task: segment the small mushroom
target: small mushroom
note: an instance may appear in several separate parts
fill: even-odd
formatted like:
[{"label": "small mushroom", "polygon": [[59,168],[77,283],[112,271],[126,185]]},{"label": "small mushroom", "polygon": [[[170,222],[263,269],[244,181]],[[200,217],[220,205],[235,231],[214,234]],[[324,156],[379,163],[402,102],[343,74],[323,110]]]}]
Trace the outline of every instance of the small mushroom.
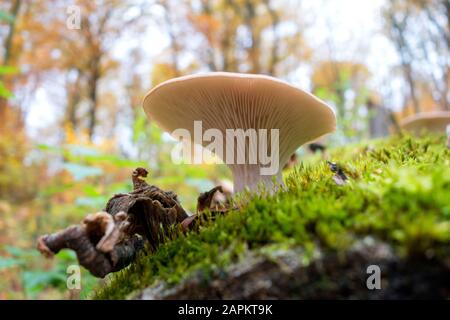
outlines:
[{"label": "small mushroom", "polygon": [[414,134],[419,135],[425,132],[434,132],[443,133],[446,131],[446,127],[450,124],[450,111],[441,111],[437,112],[429,112],[419,113],[409,117],[404,120],[400,123],[401,128]]},{"label": "small mushroom", "polygon": [[[231,169],[234,180],[234,192],[240,192],[247,188],[254,192],[261,182],[271,190],[275,186],[284,184],[281,177],[282,169],[296,149],[303,145],[335,130],[336,118],[332,108],[314,96],[285,82],[269,76],[220,72],[186,76],[173,79],[160,84],[148,93],[144,100],[143,106],[147,116],[167,132],[172,133],[177,129],[187,129],[191,135],[191,142],[198,144],[214,152],[210,147],[211,141],[195,141],[194,122],[201,121],[203,133],[210,129],[218,129],[222,134],[224,146],[231,141],[227,139],[227,130],[241,129],[245,132],[250,128],[262,133],[266,128],[268,135],[266,139],[268,145],[267,154],[276,154],[275,170],[271,171],[267,162],[261,160],[261,150],[257,150],[245,139],[244,147],[233,141],[234,147],[232,156],[227,157],[227,148],[223,147],[221,155],[216,153]],[[225,161],[236,156],[237,151],[246,154],[244,163]],[[273,137],[271,129],[278,129],[278,143],[271,145]],[[257,152],[257,162],[250,160],[255,157]]]}]

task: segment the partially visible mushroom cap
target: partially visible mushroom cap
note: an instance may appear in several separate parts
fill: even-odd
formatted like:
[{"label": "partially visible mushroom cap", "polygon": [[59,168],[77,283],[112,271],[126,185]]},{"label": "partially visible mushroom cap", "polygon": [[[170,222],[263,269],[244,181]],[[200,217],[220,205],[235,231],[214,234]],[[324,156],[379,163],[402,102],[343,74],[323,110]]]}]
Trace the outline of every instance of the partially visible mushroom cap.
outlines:
[{"label": "partially visible mushroom cap", "polygon": [[424,132],[435,132],[444,133],[446,132],[446,128],[450,123],[450,111],[441,111],[437,112],[429,112],[419,113],[409,117],[404,120],[400,123],[402,129],[406,130],[418,135]]},{"label": "partially visible mushroom cap", "polygon": [[[283,167],[295,150],[303,144],[316,139],[335,130],[336,118],[332,109],[322,101],[310,94],[287,83],[269,76],[219,72],[209,74],[186,76],[173,79],[160,84],[148,93],[144,100],[143,107],[148,117],[156,122],[166,131],[170,133],[177,129],[183,128],[190,131],[192,139],[194,134],[194,121],[202,121],[203,132],[209,129],[217,129],[221,131],[225,141],[226,129],[259,129],[279,129],[279,155],[278,170],[272,175],[261,175],[260,169],[265,166],[259,162],[251,165],[248,161],[248,152],[246,152],[246,164],[227,164],[233,173],[234,181],[234,191],[239,192],[248,187],[254,190],[261,180],[267,185],[272,183],[274,175],[276,182],[282,184],[281,173]],[[202,147],[208,146],[212,141],[202,141]],[[224,150],[222,160],[226,161],[226,150]],[[269,136],[268,140],[269,146],[271,141]],[[249,150],[248,142],[245,147]]]}]

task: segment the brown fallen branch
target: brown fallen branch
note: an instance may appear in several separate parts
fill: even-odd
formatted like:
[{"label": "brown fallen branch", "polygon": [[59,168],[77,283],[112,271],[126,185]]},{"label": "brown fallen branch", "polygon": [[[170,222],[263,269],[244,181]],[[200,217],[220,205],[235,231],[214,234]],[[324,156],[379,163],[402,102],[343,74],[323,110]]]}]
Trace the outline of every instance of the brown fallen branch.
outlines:
[{"label": "brown fallen branch", "polygon": [[389,118],[393,126],[396,133],[401,137],[403,136],[403,131],[399,123],[399,122],[396,117],[394,112],[392,111],[390,112],[389,113]]},{"label": "brown fallen branch", "polygon": [[211,210],[213,216],[218,213],[223,213],[228,211],[225,204],[220,207],[211,208],[212,198],[217,191],[223,192],[220,186],[201,194],[198,199],[197,211],[195,215],[189,216],[183,208],[174,192],[167,192],[145,182],[148,172],[142,168],[138,168],[132,173],[133,191],[129,193],[115,195],[107,202],[104,211],[86,216],[80,225],[71,226],[63,230],[53,234],[41,236],[37,242],[37,248],[45,257],[51,257],[63,249],[68,248],[76,252],[79,263],[91,272],[94,276],[103,277],[109,273],[118,271],[130,264],[135,258],[139,250],[144,247],[144,242],[148,243],[150,249],[154,250],[172,234],[174,230],[188,231],[195,228],[200,220],[200,214],[207,210]]},{"label": "brown fallen branch", "polygon": [[76,252],[79,263],[91,272],[94,276],[103,278],[109,273],[117,271],[123,268],[133,261],[138,251],[144,247],[143,239],[136,235],[114,246],[110,252],[104,253],[96,249],[84,227],[76,225],[54,234],[42,236],[38,240],[38,250],[46,256],[51,257],[62,249],[67,248],[74,250]]}]

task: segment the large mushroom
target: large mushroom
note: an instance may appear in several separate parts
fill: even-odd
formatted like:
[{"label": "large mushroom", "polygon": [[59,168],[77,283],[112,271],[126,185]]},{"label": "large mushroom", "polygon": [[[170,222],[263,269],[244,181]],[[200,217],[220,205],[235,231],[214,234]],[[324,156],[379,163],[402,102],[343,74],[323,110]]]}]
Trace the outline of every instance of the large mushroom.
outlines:
[{"label": "large mushroom", "polygon": [[425,132],[431,132],[444,133],[446,132],[446,128],[450,123],[450,111],[437,111],[433,112],[429,112],[419,113],[409,117],[404,120],[399,125],[405,130],[413,133],[419,135]]},{"label": "large mushroom", "polygon": [[[335,130],[336,118],[332,109],[318,98],[285,82],[269,76],[237,73],[216,72],[206,74],[185,76],[169,80],[158,85],[147,94],[144,100],[143,107],[150,120],[154,120],[161,128],[172,134],[178,129],[186,129],[191,135],[191,141],[213,151],[231,169],[234,180],[234,192],[240,192],[247,187],[254,192],[261,182],[270,189],[283,184],[281,173],[283,167],[289,159],[292,153],[302,145]],[[222,135],[223,149],[218,153],[212,137],[209,141],[195,139],[194,125],[195,121],[201,121],[202,130],[206,133],[210,129],[217,129]],[[243,143],[239,144],[230,130],[242,129],[240,133],[250,133],[249,128],[258,131],[259,144],[250,143],[251,134],[244,135]],[[265,141],[267,150],[261,150],[261,140]],[[236,159],[239,154],[244,157],[246,161]],[[271,162],[267,160],[269,155]]]}]

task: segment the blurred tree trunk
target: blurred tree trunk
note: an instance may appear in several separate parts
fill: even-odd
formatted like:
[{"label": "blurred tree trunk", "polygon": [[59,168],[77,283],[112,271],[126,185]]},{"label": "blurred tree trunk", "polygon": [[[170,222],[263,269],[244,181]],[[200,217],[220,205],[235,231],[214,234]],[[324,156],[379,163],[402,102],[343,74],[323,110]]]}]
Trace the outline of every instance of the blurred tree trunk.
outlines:
[{"label": "blurred tree trunk", "polygon": [[[207,59],[207,63],[210,70],[214,72],[218,70],[215,60],[214,52],[214,48],[212,44],[211,46],[208,46],[207,51],[207,55],[208,55]],[[212,11],[211,4],[210,0],[203,0],[202,3],[202,13],[205,15],[212,16],[213,12]]]},{"label": "blurred tree trunk", "polygon": [[164,18],[167,30],[168,35],[170,40],[171,54],[171,62],[173,70],[176,76],[180,76],[179,57],[179,52],[181,51],[180,46],[178,42],[177,36],[173,27],[176,23],[172,20],[171,11],[170,4],[169,6],[168,0],[160,0],[158,3],[163,7],[164,11]]},{"label": "blurred tree trunk", "polygon": [[[10,15],[15,18],[9,23],[9,29],[6,37],[4,43],[4,47],[5,49],[2,61],[2,66],[8,66],[11,60],[12,55],[13,41],[15,33],[16,27],[17,18],[21,5],[21,0],[15,0],[12,4],[10,11]],[[8,107],[7,103],[7,99],[3,97],[0,97],[0,119],[5,119],[6,115],[6,108]],[[0,81],[5,82],[5,78],[0,75]],[[0,121],[0,126],[4,126],[3,121]]]},{"label": "blurred tree trunk", "polygon": [[230,59],[230,51],[231,43],[234,38],[231,31],[231,25],[230,27],[231,22],[227,14],[227,11],[225,7],[223,11],[222,9],[221,17],[224,24],[224,33],[220,43],[221,44],[222,58],[222,70],[225,71],[235,71],[230,62],[233,59]]},{"label": "blurred tree trunk", "polygon": [[[65,12],[55,8],[54,4],[48,1],[35,1],[30,5],[29,16],[24,17],[24,31],[28,32],[30,36],[26,39],[27,45],[23,51],[25,64],[30,65],[31,75],[37,74],[42,82],[47,80],[45,76],[53,77],[55,73],[67,77],[64,86],[66,100],[64,114],[59,122],[62,126],[69,124],[74,130],[86,132],[91,141],[96,135],[96,128],[103,124],[103,120],[99,116],[101,111],[105,110],[105,114],[116,114],[117,106],[115,98],[119,96],[109,87],[101,87],[102,80],[109,79],[110,72],[116,71],[119,66],[118,60],[113,56],[111,48],[116,44],[122,32],[136,21],[139,17],[129,18],[124,14],[133,4],[119,0],[98,1],[84,0],[79,0],[75,3],[80,9],[80,28],[71,29],[67,28]],[[56,8],[64,8],[74,1],[68,0],[61,0]],[[107,129],[111,128],[114,123],[107,119]],[[43,16],[47,19],[45,24],[41,22]],[[39,59],[35,59],[35,53],[39,53]],[[83,109],[78,108],[83,101]]]},{"label": "blurred tree trunk", "polygon": [[[437,109],[449,110],[450,106],[449,98],[450,72],[450,0],[392,0],[387,2],[384,17],[390,39],[395,46],[400,59],[403,76],[409,91],[405,96],[405,106],[413,106],[414,112],[429,111]],[[432,96],[432,103],[428,105],[423,101]],[[405,107],[405,115],[409,113]]]},{"label": "blurred tree trunk", "polygon": [[91,23],[88,19],[84,19],[84,26],[86,29],[86,38],[89,48],[89,55],[87,69],[86,71],[88,79],[88,89],[87,87],[88,98],[90,103],[87,118],[88,116],[88,137],[92,142],[95,132],[95,128],[97,124],[97,112],[99,104],[98,99],[98,92],[99,82],[103,75],[101,71],[101,62],[102,58],[105,54],[105,50],[102,46],[107,32],[106,27],[113,12],[114,7],[104,7],[105,11],[101,15],[98,23]]},{"label": "blurred tree trunk", "polygon": [[412,65],[412,59],[410,51],[405,35],[405,31],[409,14],[407,9],[403,16],[403,19],[399,20],[397,19],[396,12],[390,11],[388,15],[391,30],[390,31],[391,37],[394,42],[400,56],[402,68],[407,84],[408,84],[410,97],[415,113],[419,113],[421,111],[416,92],[416,87],[413,74]]},{"label": "blurred tree trunk", "polygon": [[450,110],[449,94],[450,78],[450,63],[449,59],[450,49],[450,0],[441,0],[442,7],[444,8],[444,15],[446,19],[446,24],[442,27],[439,23],[434,15],[427,9],[427,14],[429,19],[439,32],[441,34],[441,38],[444,39],[443,44],[445,42],[447,55],[446,62],[443,67],[444,68],[443,72],[442,81],[441,99],[442,109],[445,110]]},{"label": "blurred tree trunk", "polygon": [[15,31],[16,22],[17,20],[16,18],[20,9],[21,5],[21,0],[15,0],[12,5],[10,12],[10,15],[14,17],[14,19],[9,25],[9,31],[4,43],[5,50],[3,60],[3,65],[8,65],[9,61],[10,61],[12,48],[12,43]]},{"label": "blurred tree trunk", "polygon": [[[445,80],[444,90],[442,94],[444,98],[444,110],[450,110],[449,94],[450,78],[450,62],[448,62],[444,74],[444,82]],[[444,6],[446,11],[447,23],[447,28],[443,29],[445,40],[446,38],[447,49],[447,53],[450,54],[450,0],[443,0]],[[449,59],[448,55],[446,59]]]},{"label": "blurred tree trunk", "polygon": [[[165,17],[164,28],[170,40],[170,48],[172,56],[172,64],[175,68],[173,52],[177,52],[177,56],[188,52],[194,57],[187,67],[183,66],[180,71],[181,74],[195,70],[223,71],[234,72],[260,73],[286,76],[298,68],[300,58],[304,62],[307,58],[307,48],[300,28],[293,33],[283,34],[278,29],[281,22],[291,22],[295,26],[301,19],[297,8],[276,7],[276,1],[270,0],[202,0],[194,3],[184,2],[178,6],[168,5],[174,3],[168,0],[158,0],[158,4],[162,5],[166,12],[171,12],[171,18]],[[202,42],[194,49],[191,42],[184,35],[187,31],[167,28],[173,21],[189,32],[192,27],[195,36],[200,35]],[[273,36],[265,37],[266,33]]]},{"label": "blurred tree trunk", "polygon": [[100,57],[95,57],[92,61],[89,80],[88,85],[88,94],[90,101],[90,108],[88,118],[89,116],[88,127],[88,134],[91,141],[92,141],[95,132],[95,128],[97,120],[98,94],[98,83],[100,79],[100,69],[99,71]]},{"label": "blurred tree trunk", "polygon": [[279,16],[276,10],[272,8],[270,0],[264,0],[264,4],[268,12],[271,19],[271,26],[273,38],[270,61],[269,60],[268,72],[270,75],[275,76],[276,69],[275,69],[279,59],[279,39],[277,30],[279,22]]},{"label": "blurred tree trunk", "polygon": [[250,72],[256,74],[261,73],[260,56],[260,33],[255,25],[256,11],[255,4],[250,0],[245,0],[244,22],[247,27],[250,34],[251,42],[251,46],[248,51],[249,56],[251,64]]},{"label": "blurred tree trunk", "polygon": [[[436,15],[432,11],[429,4],[425,1],[421,1],[421,9],[425,11],[427,18],[435,28],[439,35],[438,39],[434,38],[430,35],[431,40],[437,49],[444,44],[447,54],[450,54],[450,0],[440,0],[438,4],[440,4],[442,9],[444,12],[443,17],[445,17],[445,23],[441,23]],[[432,78],[434,89],[440,93],[440,103],[443,110],[449,110],[449,104],[448,97],[450,81],[450,66],[449,68],[448,56],[443,58],[447,60],[442,67],[442,79],[436,79],[435,75]],[[422,50],[427,61],[431,61],[427,50],[424,43],[422,43]]]},{"label": "blurred tree trunk", "polygon": [[367,103],[367,107],[371,115],[369,118],[369,130],[370,138],[378,138],[388,136],[389,132],[389,127],[391,123],[391,119],[390,112],[386,108],[381,105],[376,103],[370,99],[369,99]]},{"label": "blurred tree trunk", "polygon": [[[333,58],[332,59],[319,62],[313,70],[312,77],[313,92],[320,98],[332,104],[335,108],[337,115],[339,127],[345,135],[347,139],[364,138],[368,131],[366,128],[370,126],[365,117],[358,112],[362,109],[366,107],[368,101],[367,90],[370,73],[367,67],[363,64],[350,61],[340,61]],[[329,42],[330,56],[334,55],[333,54],[332,46]],[[351,97],[349,93],[355,93]]]},{"label": "blurred tree trunk", "polygon": [[[233,0],[226,0],[222,9],[221,22],[224,28],[221,37],[220,42],[221,46],[218,50],[222,58],[222,70],[230,72],[239,72],[239,62],[235,55],[238,48],[238,44],[235,38],[236,38],[237,27],[244,21],[249,30],[248,30],[250,34],[252,31],[248,22],[248,17],[244,18],[247,10],[242,10],[240,3]],[[231,15],[226,13],[231,12]],[[251,57],[250,53],[248,57]],[[252,45],[253,47],[253,40]]]},{"label": "blurred tree trunk", "polygon": [[67,106],[66,113],[65,122],[69,124],[75,132],[78,128],[79,124],[77,114],[77,108],[81,100],[82,96],[82,75],[79,69],[76,69],[75,72],[76,72],[75,79],[72,84],[68,79],[68,83],[66,87],[67,95],[68,95],[67,100]]}]

